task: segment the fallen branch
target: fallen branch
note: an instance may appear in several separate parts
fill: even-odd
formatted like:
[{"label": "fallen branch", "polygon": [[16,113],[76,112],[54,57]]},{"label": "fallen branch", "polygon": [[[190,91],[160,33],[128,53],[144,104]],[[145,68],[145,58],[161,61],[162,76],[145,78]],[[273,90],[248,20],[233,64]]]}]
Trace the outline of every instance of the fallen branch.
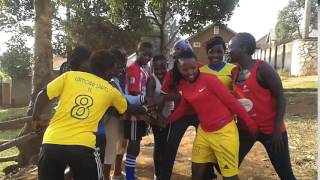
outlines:
[{"label": "fallen branch", "polygon": [[4,162],[13,161],[17,161],[18,157],[19,156],[10,156],[12,157],[8,157],[0,158],[0,162]]},{"label": "fallen branch", "polygon": [[0,143],[0,145],[5,143],[10,141],[8,140],[1,140]]},{"label": "fallen branch", "polygon": [[34,132],[32,132],[30,133],[20,137],[17,137],[17,138],[13,140],[0,145],[0,152],[7,149],[14,147],[23,143],[37,137],[39,135]]},{"label": "fallen branch", "polygon": [[16,119],[3,122],[0,122],[0,131],[3,130],[17,129],[23,127],[23,125],[27,122],[31,121],[32,119],[31,115],[26,117],[18,118]]},{"label": "fallen branch", "polygon": [[[30,122],[32,120],[32,116],[25,116],[27,117],[16,118],[16,119],[3,122],[0,122],[0,131],[14,129],[18,129],[23,127],[25,123]],[[48,120],[54,115],[52,114],[41,114],[40,117],[41,120]]]}]

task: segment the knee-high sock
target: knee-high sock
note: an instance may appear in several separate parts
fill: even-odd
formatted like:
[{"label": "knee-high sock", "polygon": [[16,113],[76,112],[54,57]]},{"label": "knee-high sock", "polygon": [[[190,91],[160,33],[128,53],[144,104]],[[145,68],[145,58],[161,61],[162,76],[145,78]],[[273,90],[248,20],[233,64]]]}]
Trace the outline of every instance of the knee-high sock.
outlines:
[{"label": "knee-high sock", "polygon": [[136,156],[135,156],[128,154],[126,156],[125,163],[126,179],[127,180],[134,180],[135,178],[135,172],[136,160]]}]

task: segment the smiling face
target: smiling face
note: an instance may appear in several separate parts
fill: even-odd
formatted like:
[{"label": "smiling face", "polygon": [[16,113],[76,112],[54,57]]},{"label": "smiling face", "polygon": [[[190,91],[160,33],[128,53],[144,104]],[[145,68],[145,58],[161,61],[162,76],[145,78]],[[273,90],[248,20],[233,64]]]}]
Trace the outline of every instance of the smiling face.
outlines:
[{"label": "smiling face", "polygon": [[207,54],[208,56],[209,64],[215,67],[221,65],[222,61],[223,63],[223,58],[225,53],[223,45],[219,44],[212,47],[212,48],[208,50]]},{"label": "smiling face", "polygon": [[178,64],[179,71],[184,79],[190,82],[194,82],[196,79],[199,73],[199,69],[197,64],[195,58],[189,57],[191,58],[184,58],[178,59],[179,63]]},{"label": "smiling face", "polygon": [[165,61],[155,61],[153,64],[153,69],[154,73],[157,77],[158,79],[162,81],[165,75],[167,70],[167,66]]}]

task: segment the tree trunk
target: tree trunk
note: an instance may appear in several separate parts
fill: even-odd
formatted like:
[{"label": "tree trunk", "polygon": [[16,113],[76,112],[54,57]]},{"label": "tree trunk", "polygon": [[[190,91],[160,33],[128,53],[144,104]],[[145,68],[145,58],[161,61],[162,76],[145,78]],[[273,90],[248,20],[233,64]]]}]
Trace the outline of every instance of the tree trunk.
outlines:
[{"label": "tree trunk", "polygon": [[166,54],[165,40],[164,25],[165,24],[161,24],[159,27],[160,33],[159,37],[160,39],[160,48],[159,46],[161,54]]},{"label": "tree trunk", "polygon": [[304,13],[303,20],[304,18],[303,23],[304,23],[303,26],[303,38],[308,38],[309,36],[309,29],[311,18],[311,0],[306,0],[305,3]]},{"label": "tree trunk", "polygon": [[160,16],[160,24],[159,28],[160,32],[160,50],[161,54],[165,55],[167,51],[167,46],[166,48],[167,40],[167,36],[165,32],[166,22],[166,18],[168,10],[167,7],[167,1],[165,0],[163,0],[161,5]]},{"label": "tree trunk", "polygon": [[70,7],[70,3],[71,2],[67,1],[66,8],[66,26],[65,28],[67,41],[66,46],[66,51],[67,59],[69,60],[70,57],[72,52],[72,43],[70,29],[70,24],[71,16]]},{"label": "tree trunk", "polygon": [[[34,62],[32,84],[33,88],[29,112],[28,110],[28,115],[31,115],[33,110],[33,106],[37,93],[44,87],[52,80],[52,68],[53,70],[52,60],[53,56],[52,51],[52,46],[51,42],[52,38],[52,26],[53,6],[50,0],[34,0],[35,12],[35,34],[34,57]],[[42,135],[40,135],[35,138],[23,144],[18,147],[20,152],[18,159],[18,166],[21,167],[35,162],[31,162],[38,158],[36,158],[39,152],[42,140]],[[27,122],[24,127],[18,136],[23,136],[31,131],[31,122]],[[50,114],[52,108],[48,106],[43,113]]]}]

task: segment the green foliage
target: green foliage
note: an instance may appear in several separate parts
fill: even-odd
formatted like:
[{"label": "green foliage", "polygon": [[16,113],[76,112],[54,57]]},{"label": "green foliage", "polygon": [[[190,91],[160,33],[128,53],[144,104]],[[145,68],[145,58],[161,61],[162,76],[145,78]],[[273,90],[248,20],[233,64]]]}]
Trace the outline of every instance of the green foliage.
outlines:
[{"label": "green foliage", "polygon": [[[280,44],[289,42],[295,39],[301,38],[302,36],[300,30],[301,24],[303,19],[305,0],[290,0],[287,6],[285,7],[279,12],[278,17],[278,21],[275,28],[277,43]],[[311,27],[315,29],[317,29],[317,1],[315,0],[311,0]]]},{"label": "green foliage", "polygon": [[31,26],[30,21],[32,21],[34,17],[34,11],[33,0],[2,0],[2,5],[0,13],[0,30],[3,30],[7,32],[17,32],[22,33],[26,35],[31,36],[33,35],[32,28],[32,24]]},{"label": "green foliage", "polygon": [[[84,0],[65,0],[63,1],[55,1],[55,9],[53,19],[53,49],[54,53],[65,57],[70,53],[71,49],[78,45],[83,45],[93,50],[97,49],[113,47],[123,47],[129,51],[133,51],[142,34],[146,32],[145,28],[141,28],[141,21],[127,21],[124,19],[120,23],[120,20],[111,20],[116,17],[111,15],[115,9],[111,9],[110,7],[113,2],[109,1],[94,0],[90,1]],[[132,12],[137,11],[132,8]],[[130,3],[136,2],[134,0]]]},{"label": "green foliage", "polygon": [[199,32],[207,25],[211,23],[223,23],[231,18],[232,12],[238,3],[239,0],[227,0],[223,1],[217,0],[154,0],[139,0],[135,1],[129,0],[111,0],[112,14],[112,20],[116,23],[121,24],[126,27],[131,27],[130,21],[134,24],[138,23],[138,26],[143,27],[146,23],[141,20],[145,20],[153,25],[154,32],[157,33],[160,40],[160,48],[161,52],[165,52],[165,44],[167,45],[179,34],[189,34]]},{"label": "green foliage", "polygon": [[1,66],[3,70],[3,71],[13,78],[22,78],[26,76],[31,75],[32,53],[30,53],[30,48],[26,47],[25,40],[21,35],[14,35],[9,41],[7,44],[8,50],[1,55],[0,60]]},{"label": "green foliage", "polygon": [[226,0],[222,1],[218,0],[195,0],[197,1],[190,0],[186,1],[182,8],[179,8],[181,0],[177,1],[177,9],[176,7],[178,13],[182,16],[182,18],[179,23],[181,27],[181,32],[189,34],[196,33],[200,31],[207,25],[213,23],[222,24],[229,20],[233,13],[234,8],[238,5],[239,0]]}]

